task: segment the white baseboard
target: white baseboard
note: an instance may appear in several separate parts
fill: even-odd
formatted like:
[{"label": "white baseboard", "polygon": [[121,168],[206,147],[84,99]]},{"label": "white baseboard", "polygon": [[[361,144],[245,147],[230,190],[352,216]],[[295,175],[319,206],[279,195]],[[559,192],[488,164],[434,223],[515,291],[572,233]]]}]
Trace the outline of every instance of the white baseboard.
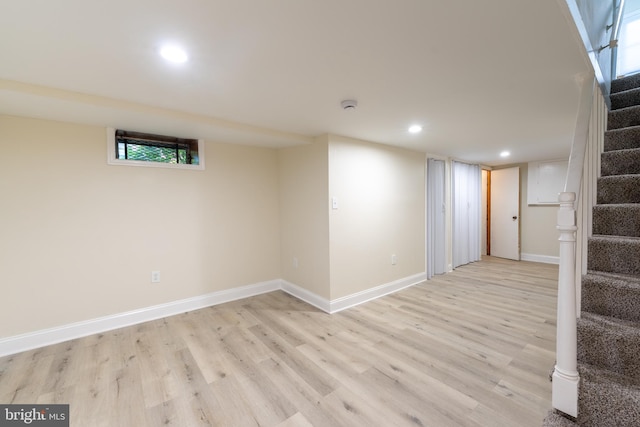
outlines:
[{"label": "white baseboard", "polygon": [[363,303],[400,290],[414,285],[427,280],[426,276],[426,272],[424,272],[372,288],[353,294],[330,301],[330,313],[335,313],[340,311]]},{"label": "white baseboard", "polygon": [[527,261],[543,263],[552,264],[559,264],[559,257],[555,256],[539,255],[533,254],[521,253],[521,261]]},{"label": "white baseboard", "polygon": [[340,311],[400,290],[409,287],[426,280],[426,272],[414,275],[372,288],[353,294],[333,300],[328,300],[313,293],[301,287],[284,280],[282,282],[282,290],[299,299],[306,302],[327,313],[332,314]]},{"label": "white baseboard", "polygon": [[257,295],[281,289],[281,280],[276,280],[265,282],[215,292],[196,297],[189,298],[144,308],[60,326],[0,339],[0,357],[78,338],[119,328],[133,325],[174,315],[232,301]]},{"label": "white baseboard", "polygon": [[426,280],[426,273],[421,273],[331,301],[317,295],[301,287],[284,280],[274,280],[230,289],[135,310],[60,326],[0,339],[0,357],[112,330],[216,305],[266,293],[281,290],[327,313],[334,313],[403,289]]},{"label": "white baseboard", "polygon": [[327,313],[331,313],[330,308],[330,301],[311,292],[299,286],[284,280],[281,281],[282,285],[281,290],[293,296],[298,299],[303,301]]}]

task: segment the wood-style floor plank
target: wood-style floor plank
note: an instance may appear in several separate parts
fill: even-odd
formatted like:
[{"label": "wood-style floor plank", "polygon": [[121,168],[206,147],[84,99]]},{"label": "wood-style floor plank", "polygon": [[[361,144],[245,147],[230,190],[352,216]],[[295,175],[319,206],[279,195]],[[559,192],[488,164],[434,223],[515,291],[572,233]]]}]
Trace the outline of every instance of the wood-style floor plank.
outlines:
[{"label": "wood-style floor plank", "polygon": [[71,426],[261,426],[274,427],[397,426],[424,427],[539,426],[551,406],[549,372],[554,363],[557,266],[486,257],[483,261],[464,266],[451,273],[333,315],[322,312],[282,292],[275,292],[0,358],[0,403],[70,403]]}]

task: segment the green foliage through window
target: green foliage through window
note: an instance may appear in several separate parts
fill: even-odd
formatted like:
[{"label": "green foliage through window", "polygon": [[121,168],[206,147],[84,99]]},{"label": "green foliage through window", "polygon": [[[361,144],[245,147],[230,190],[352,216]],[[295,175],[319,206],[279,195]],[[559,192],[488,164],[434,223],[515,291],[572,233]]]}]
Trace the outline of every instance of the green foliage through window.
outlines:
[{"label": "green foliage through window", "polygon": [[116,159],[155,162],[177,164],[198,164],[197,140],[192,140],[165,136],[146,134],[135,132],[116,130]]}]

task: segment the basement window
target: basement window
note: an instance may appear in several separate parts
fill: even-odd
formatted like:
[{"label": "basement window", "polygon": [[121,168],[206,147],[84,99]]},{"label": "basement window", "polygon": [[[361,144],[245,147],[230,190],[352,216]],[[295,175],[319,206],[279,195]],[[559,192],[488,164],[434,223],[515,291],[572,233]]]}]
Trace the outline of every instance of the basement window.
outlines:
[{"label": "basement window", "polygon": [[202,140],[184,138],[108,128],[107,132],[108,152],[108,163],[115,165],[145,166],[190,169],[204,169],[204,149]]}]

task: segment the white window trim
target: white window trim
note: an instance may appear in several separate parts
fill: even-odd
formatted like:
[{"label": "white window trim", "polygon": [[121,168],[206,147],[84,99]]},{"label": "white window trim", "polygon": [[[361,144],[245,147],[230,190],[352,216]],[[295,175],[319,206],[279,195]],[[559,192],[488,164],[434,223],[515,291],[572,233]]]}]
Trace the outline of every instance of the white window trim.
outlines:
[{"label": "white window trim", "polygon": [[106,128],[107,138],[107,163],[110,165],[129,166],[148,167],[174,169],[201,170],[205,170],[205,161],[204,142],[202,139],[198,139],[198,165],[184,164],[175,164],[158,162],[130,160],[117,159],[115,153],[115,128],[108,127]]}]

